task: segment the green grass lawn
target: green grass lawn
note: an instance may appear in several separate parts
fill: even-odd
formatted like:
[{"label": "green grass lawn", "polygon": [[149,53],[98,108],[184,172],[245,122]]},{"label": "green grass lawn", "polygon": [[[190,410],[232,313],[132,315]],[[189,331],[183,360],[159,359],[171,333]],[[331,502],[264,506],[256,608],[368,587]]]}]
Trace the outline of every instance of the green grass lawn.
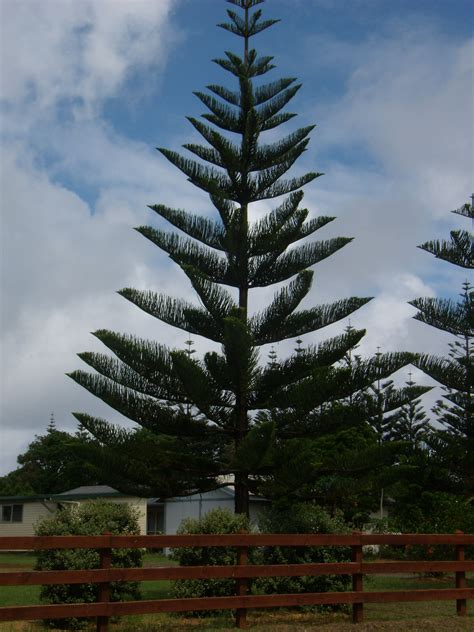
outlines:
[{"label": "green grass lawn", "polygon": [[[425,631],[436,632],[474,632],[474,603],[468,604],[468,616],[464,618],[456,617],[455,602],[437,602],[366,604],[364,608],[365,623],[357,626],[357,632],[421,632]],[[248,616],[250,627],[261,632],[284,632],[297,629],[302,632],[312,630],[317,626],[324,632],[354,631],[348,613],[322,614],[304,613],[286,610],[268,611],[251,611]],[[117,632],[171,632],[175,630],[185,632],[206,632],[235,630],[231,613],[226,612],[219,616],[204,619],[162,614],[125,617],[111,628]],[[401,590],[454,587],[454,577],[447,575],[441,578],[420,578],[414,575],[413,577],[392,576],[373,576],[364,578],[364,588],[368,591]],[[39,604],[39,586],[2,587],[0,594],[0,606]],[[28,553],[0,553],[0,572],[16,569],[23,570],[34,567],[35,556]],[[171,581],[150,581],[142,583],[142,598],[147,600],[171,597]],[[39,632],[45,629],[39,623],[15,622],[0,624],[1,632],[25,632],[29,630]],[[176,564],[159,553],[152,552],[144,556],[144,567]],[[469,574],[468,585],[474,588],[474,574]]]},{"label": "green grass lawn", "polygon": [[[0,591],[0,606],[7,606],[36,604],[40,603],[39,598],[40,586],[3,586]],[[33,568],[35,561],[35,555],[29,552],[0,552],[0,572],[16,570],[27,570]]]},{"label": "green grass lawn", "polygon": [[[400,612],[403,611],[403,618],[410,619],[416,619],[432,617],[456,616],[456,606],[454,601],[434,601],[430,602],[407,602],[380,604],[368,604],[364,606],[366,620],[392,620],[400,617]],[[417,590],[443,588],[455,588],[454,575],[447,575],[441,578],[421,577],[415,575],[411,578],[392,576],[373,576],[364,580],[364,589],[368,591],[403,590]],[[474,617],[474,604],[470,603],[468,607],[469,618]],[[474,587],[474,575],[472,574],[467,580],[468,587]],[[474,632],[474,622],[471,618],[469,632]]]},{"label": "green grass lawn", "polygon": [[151,567],[152,566],[175,566],[179,563],[160,553],[147,551],[144,556],[143,561],[143,565]]},{"label": "green grass lawn", "polygon": [[34,554],[30,552],[8,552],[0,551],[0,571],[14,569],[12,568],[21,569],[24,567],[28,568],[32,568],[35,563],[36,558]]},{"label": "green grass lawn", "polygon": [[[0,606],[29,605],[39,604],[40,586],[4,586],[0,591]],[[33,568],[36,560],[35,554],[29,553],[2,553],[0,555],[0,572],[5,572],[15,570],[27,570]],[[171,582],[167,581],[151,581],[149,582],[142,582],[142,595],[143,599],[157,599],[170,597]],[[144,556],[143,565],[149,567],[155,566],[176,565],[176,563],[163,555],[155,552],[147,552]]]}]

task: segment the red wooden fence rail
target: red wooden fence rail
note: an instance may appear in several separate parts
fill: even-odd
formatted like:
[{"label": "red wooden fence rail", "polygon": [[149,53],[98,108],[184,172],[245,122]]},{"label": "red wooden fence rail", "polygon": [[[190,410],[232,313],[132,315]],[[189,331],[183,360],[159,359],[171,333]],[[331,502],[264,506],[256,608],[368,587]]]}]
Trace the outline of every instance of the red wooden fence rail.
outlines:
[{"label": "red wooden fence rail", "polygon": [[[97,617],[97,631],[106,632],[109,618],[121,615],[198,610],[236,609],[236,625],[241,628],[246,627],[246,613],[249,608],[264,608],[327,604],[352,604],[354,623],[362,622],[364,603],[455,600],[457,615],[466,615],[468,599],[474,598],[474,589],[466,587],[466,572],[474,572],[474,561],[465,561],[465,545],[474,545],[474,536],[460,533],[440,535],[422,534],[384,535],[355,533],[351,535],[293,534],[247,534],[152,536],[46,536],[0,537],[0,550],[30,550],[95,548],[101,551],[101,568],[69,571],[25,571],[0,573],[0,586],[93,583],[99,583],[99,599],[98,603],[0,607],[0,621],[46,619],[73,617]],[[232,546],[238,549],[237,566],[158,567],[152,568],[111,568],[111,550],[121,548],[172,548],[182,546]],[[111,581],[142,581],[164,579],[199,579],[234,578],[236,582],[236,596],[119,602],[110,602],[109,585]],[[248,548],[262,546],[349,546],[352,550],[351,562],[335,563],[261,565],[248,564]],[[347,574],[352,575],[352,591],[342,592],[260,595],[249,595],[250,579],[260,577],[320,575]],[[429,572],[455,572],[455,588],[403,591],[363,592],[363,575],[399,573],[424,573]],[[455,561],[427,561],[363,562],[363,545],[451,545],[455,547]]]}]

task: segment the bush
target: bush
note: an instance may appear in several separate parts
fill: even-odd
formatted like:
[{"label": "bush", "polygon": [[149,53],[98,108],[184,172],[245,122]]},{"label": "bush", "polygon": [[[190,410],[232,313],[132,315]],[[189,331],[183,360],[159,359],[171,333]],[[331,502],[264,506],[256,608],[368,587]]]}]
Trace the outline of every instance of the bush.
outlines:
[{"label": "bush", "polygon": [[[243,514],[234,514],[229,509],[216,508],[203,515],[201,519],[188,518],[181,521],[177,534],[224,534],[237,533],[250,530],[249,520]],[[182,566],[228,565],[235,565],[237,560],[237,549],[233,547],[183,547],[174,549],[172,556]],[[203,579],[201,580],[178,580],[173,583],[172,591],[175,598],[222,596],[228,596],[235,595],[236,581],[232,579]],[[211,611],[192,613],[198,616],[205,616],[211,614]]]},{"label": "bush", "polygon": [[[268,511],[260,521],[260,530],[269,533],[313,533],[340,534],[350,532],[340,515],[332,517],[320,506],[310,503],[301,502],[291,506],[275,506]],[[335,546],[319,547],[265,547],[259,550],[258,557],[258,562],[262,564],[300,564],[305,563],[346,562],[351,560],[351,552],[349,547]],[[256,583],[257,590],[266,594],[277,593],[302,593],[336,591],[343,591],[347,589],[351,580],[348,575],[325,575],[321,576],[285,577],[271,577],[258,579]],[[343,606],[318,606],[317,610],[340,609]]]},{"label": "bush", "polygon": [[[140,533],[137,512],[128,505],[97,500],[84,503],[78,506],[67,507],[59,511],[53,516],[40,521],[35,528],[35,534],[41,536],[64,535],[100,535],[106,532],[123,535],[136,535]],[[99,568],[100,564],[100,556],[98,551],[93,549],[84,549],[66,550],[58,549],[37,552],[36,570],[70,570]],[[42,601],[50,604],[67,603],[86,603],[98,601],[98,584],[72,584],[70,585],[46,585],[41,588],[40,597]],[[112,566],[124,568],[141,566],[143,553],[140,549],[112,549]],[[112,582],[110,600],[117,601],[140,598],[138,582]],[[71,629],[80,629],[86,625],[86,619],[71,618],[59,620],[49,620],[44,622],[51,628]]]},{"label": "bush", "polygon": [[[474,507],[464,499],[444,492],[424,492],[420,497],[417,504],[413,504],[400,507],[394,507],[393,514],[387,521],[385,525],[379,525],[375,532],[390,532],[439,534],[453,534],[458,529],[467,534],[474,533]],[[384,557],[394,557],[413,560],[454,560],[454,547],[441,545],[430,546],[411,545],[404,547],[381,547],[380,555]],[[474,547],[470,546],[466,548],[466,558],[473,559]]]}]

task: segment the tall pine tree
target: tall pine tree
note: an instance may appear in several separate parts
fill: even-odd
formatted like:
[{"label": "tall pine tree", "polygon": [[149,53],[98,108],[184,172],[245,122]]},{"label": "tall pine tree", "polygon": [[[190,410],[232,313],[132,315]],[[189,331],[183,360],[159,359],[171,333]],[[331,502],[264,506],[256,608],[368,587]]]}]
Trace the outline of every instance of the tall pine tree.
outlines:
[{"label": "tall pine tree", "polygon": [[[468,281],[464,281],[458,301],[452,298],[417,298],[410,303],[419,310],[415,319],[453,335],[455,340],[450,344],[449,358],[441,358],[425,355],[420,357],[417,363],[421,369],[443,385],[444,394],[442,400],[438,401],[434,411],[444,430],[439,433],[446,449],[446,457],[453,465],[455,480],[463,485],[465,492],[472,493],[474,487],[474,286]],[[443,260],[465,269],[474,269],[474,234],[466,230],[453,230],[450,234],[450,241],[438,240],[426,242],[419,247]],[[466,204],[452,212],[474,220],[473,204]]]},{"label": "tall pine tree", "polygon": [[[419,397],[416,397],[402,406],[389,433],[390,439],[408,442],[414,450],[419,449],[420,445],[426,440],[431,431],[431,426],[429,420]],[[405,392],[412,393],[416,385],[412,378],[412,373],[409,371],[409,378],[406,384]]]},{"label": "tall pine tree", "polygon": [[[238,11],[228,10],[229,22],[218,25],[243,41],[242,55],[226,52],[224,58],[213,60],[238,84],[236,89],[214,84],[195,94],[208,110],[200,120],[190,117],[190,122],[207,144],[187,144],[183,146],[200,161],[160,147],[161,154],[186,175],[189,182],[208,193],[214,211],[205,217],[159,204],[149,207],[180,232],[169,232],[143,225],[136,230],[169,255],[188,277],[200,301],[200,306],[177,298],[127,287],[119,294],[162,322],[221,344],[222,353],[209,352],[201,359],[165,345],[105,330],[93,334],[117,357],[92,352],[78,355],[98,373],[75,371],[69,376],[92,393],[146,430],[132,433],[83,413],[74,413],[79,422],[102,443],[112,464],[114,451],[127,461],[120,470],[145,492],[161,493],[163,483],[167,493],[190,493],[218,487],[224,475],[234,479],[236,512],[248,513],[249,492],[255,489],[253,475],[269,466],[268,453],[278,430],[271,414],[273,383],[277,372],[280,391],[288,394],[297,383],[314,390],[319,381],[311,378],[320,368],[338,360],[364,335],[362,331],[340,336],[278,367],[259,365],[258,347],[310,333],[346,317],[371,299],[355,297],[296,311],[310,290],[313,274],[310,268],[347,244],[351,239],[342,237],[296,244],[331,222],[334,217],[310,217],[307,209],[300,207],[303,197],[302,187],[322,174],[314,172],[290,178],[283,177],[306,149],[313,125],[302,127],[275,141],[265,140],[267,131],[274,140],[274,130],[296,116],[283,109],[301,87],[293,77],[262,83],[259,78],[273,70],[272,56],[260,56],[250,45],[250,39],[279,20],[262,20],[261,0],[228,0]],[[261,313],[251,313],[250,291],[290,280]],[[251,203],[283,197],[276,207],[253,224],[248,221]],[[284,410],[291,416],[293,399],[288,395]],[[120,454],[133,441],[133,453]]]}]

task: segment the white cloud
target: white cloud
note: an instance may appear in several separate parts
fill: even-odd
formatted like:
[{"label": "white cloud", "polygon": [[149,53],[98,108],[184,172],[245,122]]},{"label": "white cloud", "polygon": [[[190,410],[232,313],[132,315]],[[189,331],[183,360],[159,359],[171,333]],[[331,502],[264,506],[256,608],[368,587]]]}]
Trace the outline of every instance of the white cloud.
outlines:
[{"label": "white cloud", "polygon": [[[368,355],[374,354],[378,346],[383,351],[414,350],[421,350],[423,343],[430,345],[430,352],[434,351],[433,346],[432,335],[427,327],[423,327],[411,319],[417,311],[407,302],[415,297],[422,296],[432,296],[434,291],[417,277],[406,273],[402,273],[395,276],[384,277],[380,279],[380,289],[373,300],[367,307],[364,316],[356,314],[352,320],[355,326],[363,326],[367,328],[368,332],[367,340],[361,344],[361,351]],[[415,332],[418,328],[423,329],[415,339]]]},{"label": "white cloud", "polygon": [[[152,273],[155,251],[143,247],[144,239],[132,233],[131,227],[150,220],[145,204],[155,201],[158,161],[155,152],[116,133],[100,118],[103,102],[123,89],[130,74],[145,69],[161,70],[176,32],[169,23],[172,0],[126,2],[102,0],[23,2],[6,1],[2,3],[2,108],[6,124],[3,130],[2,169],[2,351],[0,469],[5,472],[14,467],[16,454],[32,439],[33,429],[39,433],[46,426],[49,413],[54,409],[59,425],[75,425],[69,411],[82,407],[84,395],[64,374],[78,366],[77,351],[99,347],[89,332],[101,327],[128,331],[130,305],[114,292],[127,284],[145,287],[156,285],[179,287],[183,282],[176,270],[166,270],[165,283]],[[77,174],[80,185],[94,186],[98,192],[95,209],[72,190],[55,182],[56,175]],[[134,309],[134,333],[154,336],[152,319]],[[92,401],[89,410],[103,412],[104,405]],[[178,333],[168,332],[169,341],[182,341]],[[163,178],[172,183],[167,167],[160,169]],[[49,165],[43,158],[55,154]]]},{"label": "white cloud", "polygon": [[104,0],[44,0],[40,2],[33,0],[6,0],[2,3],[3,41],[2,91],[7,103],[34,118],[45,110],[57,108],[63,101],[72,103],[75,116],[92,116],[105,98],[115,95],[131,71],[144,66],[161,67],[166,60],[167,47],[174,32],[166,28],[172,4],[171,0],[152,2],[145,0],[124,1]]},{"label": "white cloud", "polygon": [[[165,337],[171,346],[182,346],[186,335],[164,325],[137,309],[114,291],[125,286],[154,289],[179,296],[187,292],[189,286],[179,268],[170,265],[167,257],[130,228],[150,219],[144,204],[135,205],[111,187],[99,199],[95,213],[73,192],[55,184],[42,172],[29,165],[20,165],[12,159],[4,167],[5,179],[2,188],[7,211],[3,219],[2,249],[6,266],[1,290],[11,299],[2,305],[2,449],[2,468],[12,469],[15,455],[31,438],[32,429],[39,432],[46,426],[49,413],[54,410],[59,426],[75,427],[71,410],[85,409],[94,414],[105,415],[111,410],[88,395],[63,374],[82,365],[75,354],[82,350],[105,350],[89,333],[102,327],[150,338]],[[5,442],[9,425],[14,425],[16,440]],[[140,190],[137,177],[135,193]],[[123,420],[117,413],[112,418]],[[141,189],[139,198],[147,194]],[[129,156],[133,160],[132,147]]]},{"label": "white cloud", "polygon": [[344,96],[335,106],[327,109],[327,114],[320,123],[320,141],[327,146],[353,146],[370,154],[391,184],[394,191],[408,186],[421,205],[412,212],[424,212],[439,217],[464,202],[471,191],[474,166],[472,148],[474,125],[472,114],[474,107],[472,88],[473,79],[474,39],[454,43],[428,28],[405,28],[396,27],[390,36],[382,38],[375,36],[353,52],[353,69],[348,79]]},{"label": "white cloud", "polygon": [[[474,166],[472,151],[474,124],[472,117],[473,97],[468,88],[472,83],[474,40],[454,42],[436,32],[430,25],[384,24],[384,32],[358,44],[317,35],[310,38],[308,48],[321,50],[325,63],[330,61],[344,68],[346,86],[343,96],[332,104],[324,104],[309,155],[318,168],[329,151],[332,158],[323,167],[327,174],[310,186],[306,198],[318,214],[338,215],[331,233],[356,237],[355,241],[317,268],[314,297],[322,297],[373,294],[376,298],[353,319],[368,328],[367,350],[388,342],[392,345],[421,350],[446,350],[446,341],[443,335],[412,320],[414,310],[405,302],[419,296],[457,291],[465,277],[465,271],[442,262],[417,248],[419,244],[436,237],[447,238],[451,227],[470,227],[462,219],[448,212],[466,202],[471,191]],[[310,120],[316,117],[313,105],[305,114]]]}]

